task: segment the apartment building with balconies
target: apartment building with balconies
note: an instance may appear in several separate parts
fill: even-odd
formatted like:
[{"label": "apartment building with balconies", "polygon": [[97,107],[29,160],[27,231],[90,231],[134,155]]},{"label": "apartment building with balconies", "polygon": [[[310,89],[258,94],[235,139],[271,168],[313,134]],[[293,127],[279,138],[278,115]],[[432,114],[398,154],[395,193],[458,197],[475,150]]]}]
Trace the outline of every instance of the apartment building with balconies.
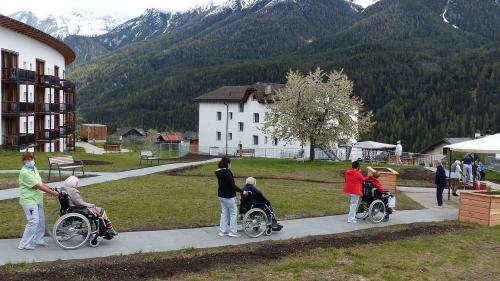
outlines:
[{"label": "apartment building with balconies", "polygon": [[54,152],[75,150],[75,85],[66,78],[65,66],[74,61],[75,57],[73,50],[61,41],[39,30],[0,14],[0,44],[1,54],[0,67],[1,71],[0,90],[0,99],[1,103],[0,112],[0,146],[4,149],[10,149],[22,151],[37,151]]}]

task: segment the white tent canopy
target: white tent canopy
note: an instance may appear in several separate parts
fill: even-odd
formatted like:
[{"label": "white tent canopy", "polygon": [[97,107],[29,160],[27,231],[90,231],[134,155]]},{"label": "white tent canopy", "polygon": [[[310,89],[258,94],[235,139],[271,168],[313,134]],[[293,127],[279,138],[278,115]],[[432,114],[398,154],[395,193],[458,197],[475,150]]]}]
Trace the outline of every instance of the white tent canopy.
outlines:
[{"label": "white tent canopy", "polygon": [[451,151],[466,152],[475,153],[496,154],[500,154],[500,134],[492,135],[477,139],[458,143],[450,145],[444,146],[445,149],[450,149]]},{"label": "white tent canopy", "polygon": [[393,149],[397,146],[396,145],[383,143],[371,141],[362,141],[364,142],[359,142],[353,145],[354,148],[365,149],[382,150],[389,149]]}]

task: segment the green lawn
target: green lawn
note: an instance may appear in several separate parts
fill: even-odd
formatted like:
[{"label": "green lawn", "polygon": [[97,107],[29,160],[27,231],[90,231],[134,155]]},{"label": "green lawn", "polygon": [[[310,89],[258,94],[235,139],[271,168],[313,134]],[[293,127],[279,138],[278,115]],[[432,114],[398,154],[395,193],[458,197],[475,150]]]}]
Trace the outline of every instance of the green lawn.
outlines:
[{"label": "green lawn", "polygon": [[[171,176],[156,174],[146,176],[105,183],[82,188],[82,196],[87,201],[105,207],[118,231],[149,230],[213,225],[218,224],[220,204],[217,199],[217,186],[215,177]],[[268,179],[257,182],[259,187],[271,201],[280,220],[293,218],[339,214],[347,213],[347,200],[345,195],[341,190],[341,185],[329,183],[317,183],[293,180]],[[0,238],[20,236],[25,223],[25,219],[17,200],[0,201],[0,217],[2,221],[0,225]],[[410,199],[403,194],[397,194],[398,209],[411,209],[422,208],[419,204]],[[47,197],[45,201],[46,214],[58,204],[54,198]],[[238,179],[237,184],[242,187],[243,181]]]},{"label": "green lawn", "polygon": [[[88,171],[121,171],[135,169],[142,167],[145,165],[140,166],[139,163],[140,158],[138,152],[122,153],[108,153],[103,155],[87,154],[81,148],[77,148],[76,152],[66,153],[54,153],[36,152],[35,155],[37,169],[44,170],[48,169],[48,156],[65,155],[71,155],[77,160],[84,160],[101,161],[103,165],[88,165],[84,167]],[[20,169],[22,165],[20,152],[8,151],[0,151],[0,170],[15,170]],[[168,163],[168,161],[162,161],[161,164]]]}]

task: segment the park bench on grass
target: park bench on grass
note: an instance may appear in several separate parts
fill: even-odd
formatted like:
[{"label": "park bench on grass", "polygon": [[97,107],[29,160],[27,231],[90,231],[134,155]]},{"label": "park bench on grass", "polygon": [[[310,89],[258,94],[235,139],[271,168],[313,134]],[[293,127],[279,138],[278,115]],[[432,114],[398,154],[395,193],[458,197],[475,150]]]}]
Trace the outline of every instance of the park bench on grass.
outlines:
[{"label": "park bench on grass", "polygon": [[74,161],[73,156],[50,156],[48,157],[49,165],[49,171],[48,180],[50,180],[51,172],[53,168],[57,168],[59,172],[60,180],[62,180],[61,171],[62,170],[72,170],[72,174],[74,175],[75,173],[75,169],[79,169],[81,168],[83,176],[85,176],[84,165],[83,161],[75,160]]},{"label": "park bench on grass", "polygon": [[255,149],[237,149],[235,153],[235,157],[237,156],[242,157],[244,156],[255,157]]},{"label": "park bench on grass", "polygon": [[159,164],[161,159],[152,151],[151,150],[147,150],[145,151],[141,151],[140,154],[140,165],[142,165],[142,162],[145,161],[146,163],[147,164],[152,165],[153,163],[153,161],[157,161],[158,166]]}]

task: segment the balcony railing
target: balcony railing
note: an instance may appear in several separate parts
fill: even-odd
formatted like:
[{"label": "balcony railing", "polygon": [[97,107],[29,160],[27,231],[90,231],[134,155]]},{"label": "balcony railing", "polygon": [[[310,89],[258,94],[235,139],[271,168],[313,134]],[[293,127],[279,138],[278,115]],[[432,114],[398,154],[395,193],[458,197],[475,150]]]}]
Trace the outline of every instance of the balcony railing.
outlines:
[{"label": "balcony railing", "polygon": [[36,112],[39,113],[44,113],[59,112],[60,110],[60,104],[52,103],[39,103],[37,104],[36,105]]},{"label": "balcony railing", "polygon": [[1,79],[5,81],[17,81],[18,77],[18,73],[17,68],[10,68],[4,67],[2,68],[1,69]]},{"label": "balcony railing", "polygon": [[37,140],[49,140],[56,139],[60,137],[60,131],[56,129],[45,129],[41,131],[38,131],[37,134]]},{"label": "balcony railing", "polygon": [[63,112],[74,111],[74,104],[62,103],[60,105],[60,111]]},{"label": "balcony railing", "polygon": [[3,145],[6,146],[18,147],[27,145],[32,144],[35,142],[35,135],[33,134],[14,134],[12,135],[5,135],[3,138]]},{"label": "balcony railing", "polygon": [[70,81],[65,79],[61,79],[60,81],[60,85],[61,87],[64,91],[73,92],[75,90],[75,86],[73,82]]},{"label": "balcony railing", "polygon": [[47,87],[59,87],[60,85],[60,78],[56,76],[48,75],[38,75],[38,84]]},{"label": "balcony railing", "polygon": [[2,102],[2,113],[7,114],[14,114],[22,112],[34,112],[35,110],[35,105],[34,103],[20,102]]},{"label": "balcony railing", "polygon": [[36,73],[33,71],[23,69],[19,69],[18,72],[19,81],[24,82],[33,82],[33,84],[36,80]]},{"label": "balcony railing", "polygon": [[36,73],[33,71],[23,69],[13,68],[2,68],[2,75],[1,79],[4,81],[13,81],[28,82],[32,82],[34,83],[36,79]]},{"label": "balcony railing", "polygon": [[75,132],[75,128],[74,125],[65,125],[60,127],[60,135],[61,137],[66,136],[68,136],[74,133]]}]

